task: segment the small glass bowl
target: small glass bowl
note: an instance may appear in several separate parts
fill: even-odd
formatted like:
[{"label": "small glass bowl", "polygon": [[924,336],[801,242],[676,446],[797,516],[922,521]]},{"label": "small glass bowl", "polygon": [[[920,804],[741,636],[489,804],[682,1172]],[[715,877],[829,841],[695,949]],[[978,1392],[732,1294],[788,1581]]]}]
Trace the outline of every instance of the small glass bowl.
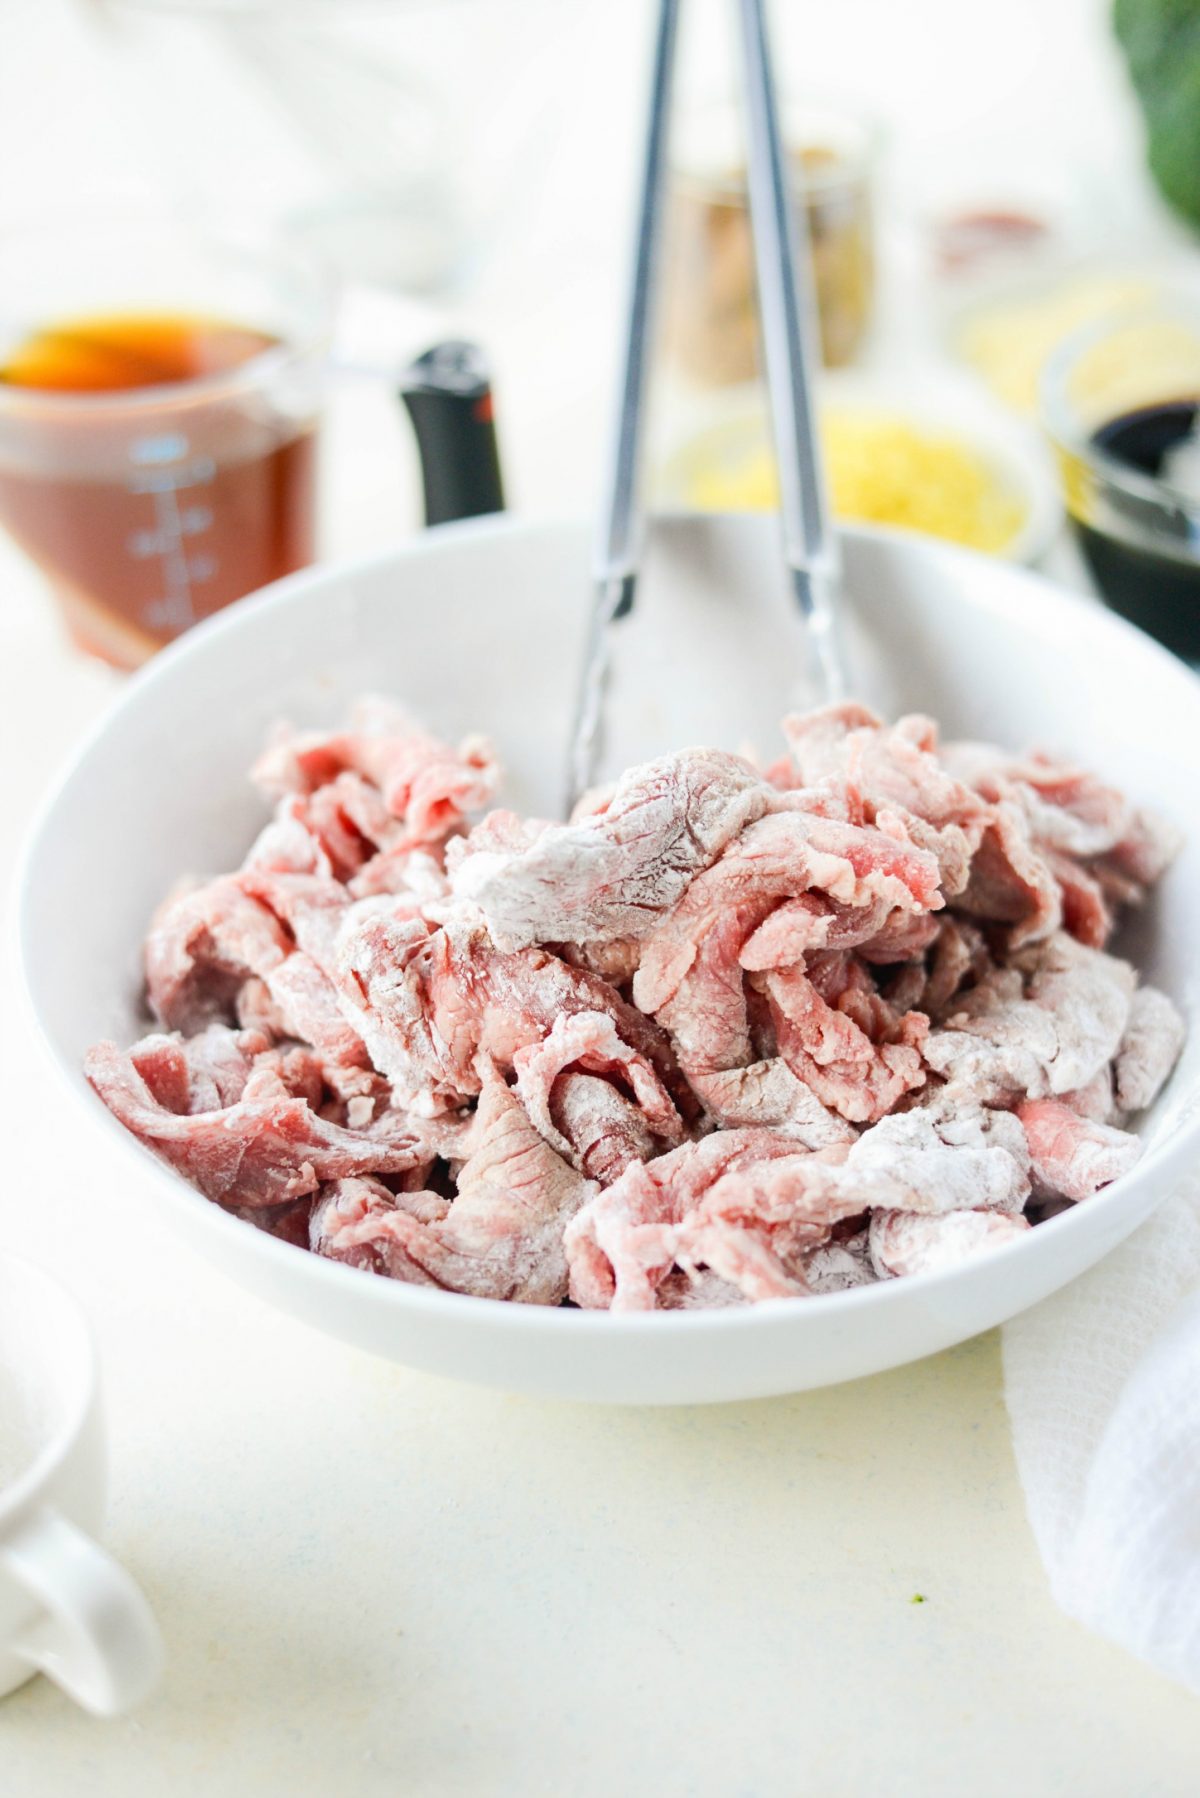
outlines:
[{"label": "small glass bowl", "polygon": [[1068,337],[1050,357],[1041,379],[1041,419],[1057,459],[1065,506],[1090,570],[1107,604],[1188,661],[1200,663],[1200,306],[1164,300],[1161,305],[1105,318]]}]

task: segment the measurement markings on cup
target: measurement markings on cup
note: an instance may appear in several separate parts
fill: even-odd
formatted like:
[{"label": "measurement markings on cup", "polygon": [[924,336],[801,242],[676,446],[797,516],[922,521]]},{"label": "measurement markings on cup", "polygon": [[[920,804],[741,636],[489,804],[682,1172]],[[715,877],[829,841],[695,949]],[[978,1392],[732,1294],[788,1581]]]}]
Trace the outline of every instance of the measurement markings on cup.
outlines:
[{"label": "measurement markings on cup", "polygon": [[136,440],[129,452],[135,471],[126,482],[128,492],[150,496],[154,504],[154,526],[138,528],[127,537],[127,552],[136,559],[161,559],[165,594],[145,607],[146,622],[153,627],[177,633],[197,622],[192,588],[212,578],[218,570],[217,557],[206,552],[193,553],[188,541],[202,536],[213,526],[213,509],[198,499],[181,504],[181,496],[193,489],[210,486],[216,473],[213,458],[204,456],[187,460],[190,448],[187,438],[174,432]]}]

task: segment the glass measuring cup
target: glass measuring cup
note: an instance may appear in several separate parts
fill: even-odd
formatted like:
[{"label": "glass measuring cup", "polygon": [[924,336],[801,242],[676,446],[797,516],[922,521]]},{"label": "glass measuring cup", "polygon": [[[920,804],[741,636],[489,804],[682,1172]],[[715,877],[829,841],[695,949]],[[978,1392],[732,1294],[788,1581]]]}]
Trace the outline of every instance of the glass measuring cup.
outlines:
[{"label": "glass measuring cup", "polygon": [[[305,254],[277,243],[191,229],[164,216],[95,216],[32,225],[0,237],[0,368],[11,372],[0,384],[0,522],[50,579],[75,642],[120,667],[134,667],[180,632],[245,594],[312,561],[315,544],[316,425],[332,300],[324,274]],[[139,326],[185,325],[206,349],[186,378],[163,380],[148,362],[143,383],[87,391],[25,383],[21,347],[35,342],[91,352],[116,321],[136,340]]]}]

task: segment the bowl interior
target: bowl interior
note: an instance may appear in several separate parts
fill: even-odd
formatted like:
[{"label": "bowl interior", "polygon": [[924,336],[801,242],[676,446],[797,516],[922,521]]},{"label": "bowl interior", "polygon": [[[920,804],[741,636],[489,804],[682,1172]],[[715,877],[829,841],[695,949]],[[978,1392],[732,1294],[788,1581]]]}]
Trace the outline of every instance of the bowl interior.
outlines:
[{"label": "bowl interior", "polygon": [[[80,1088],[79,1062],[88,1045],[105,1034],[125,1043],[141,1031],[139,947],[151,911],[179,877],[235,867],[267,812],[245,775],[268,726],[282,715],[304,724],[335,720],[360,691],[392,693],[443,734],[487,730],[510,773],[504,802],[542,815],[560,812],[567,726],[583,632],[590,533],[572,525],[536,527],[504,521],[435,532],[401,552],[354,568],[311,570],[224,614],[157,659],[131,686],[85,747],[43,817],[26,862],[21,922],[27,979],[36,1015],[64,1072]],[[1189,835],[1179,862],[1123,943],[1147,975],[1195,1015],[1194,893],[1200,885],[1200,686],[1180,663],[1099,607],[1001,563],[885,533],[845,532],[848,637],[860,693],[883,712],[930,711],[949,734],[1065,750],[1176,820]],[[807,701],[799,628],[787,601],[775,518],[707,517],[664,521],[652,533],[635,617],[622,629],[616,651],[607,764],[612,767],[701,739],[775,754],[781,713]],[[1200,1065],[1200,1032],[1193,1031],[1182,1065],[1147,1126],[1154,1143],[1186,1116]]]}]

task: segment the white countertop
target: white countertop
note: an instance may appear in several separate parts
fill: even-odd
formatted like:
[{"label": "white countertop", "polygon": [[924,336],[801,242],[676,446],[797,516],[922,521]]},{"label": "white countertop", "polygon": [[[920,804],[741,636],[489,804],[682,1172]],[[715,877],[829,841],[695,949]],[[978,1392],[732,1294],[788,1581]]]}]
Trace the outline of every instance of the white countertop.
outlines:
[{"label": "white countertop", "polygon": [[[454,1386],[372,1360],[271,1312],[223,1280],[156,1225],[43,1064],[9,995],[0,1058],[7,1155],[0,1204],[3,1241],[51,1265],[87,1302],[103,1348],[112,1456],[111,1545],[140,1578],[161,1620],[170,1660],[164,1689],[131,1720],[98,1725],[39,1680],[0,1705],[0,1790],[6,1798],[305,1798],[332,1793],[447,1798],[548,1793],[715,1798],[1057,1797],[1184,1798],[1197,1789],[1197,1702],[1066,1620],[1049,1601],[1012,1464],[994,1334],[911,1368],[833,1391],[713,1410],[630,1411],[545,1404]],[[517,497],[536,510],[586,509],[597,463],[613,284],[576,231],[545,290],[529,278],[558,244],[556,218],[535,208],[525,237],[466,315],[494,347],[508,404],[506,443]],[[65,651],[36,576],[0,542],[0,710],[6,778],[0,785],[0,863],[12,866],[19,834],[55,767],[119,683]],[[386,400],[364,388],[339,394],[330,439],[338,465],[327,491],[328,547],[338,552],[391,542],[415,521],[411,457]],[[81,905],[104,902],[101,870]],[[1097,6],[1071,0],[1075,26]],[[589,46],[607,41],[591,14]]]}]

